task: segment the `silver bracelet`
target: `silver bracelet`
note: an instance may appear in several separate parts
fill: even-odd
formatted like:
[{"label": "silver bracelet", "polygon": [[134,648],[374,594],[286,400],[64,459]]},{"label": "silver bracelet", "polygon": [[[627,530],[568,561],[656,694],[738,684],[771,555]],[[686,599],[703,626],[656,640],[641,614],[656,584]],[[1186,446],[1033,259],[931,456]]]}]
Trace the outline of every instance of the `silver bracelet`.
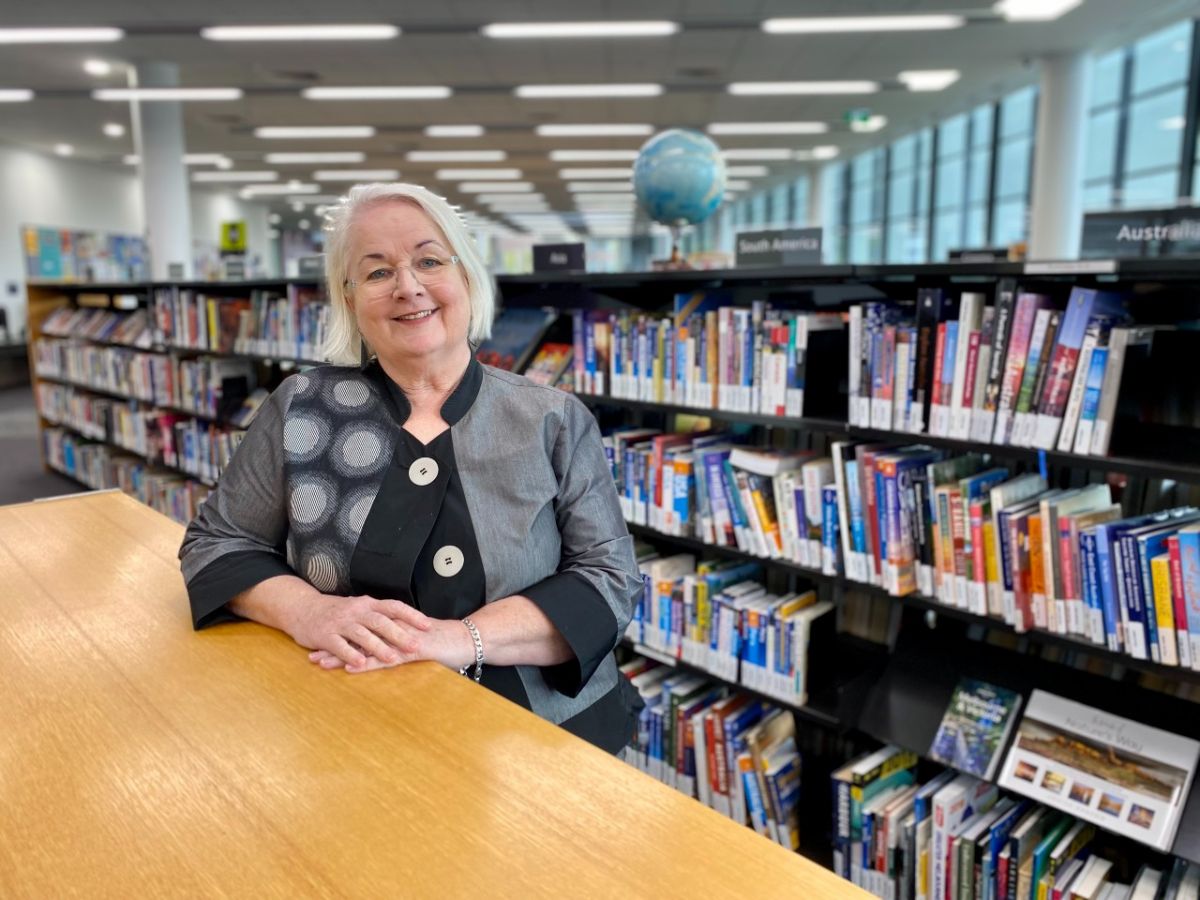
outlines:
[{"label": "silver bracelet", "polygon": [[[475,649],[475,660],[473,676],[475,683],[480,682],[484,660],[483,643],[479,632],[475,624],[468,617],[461,620],[469,631],[474,643]],[[469,664],[460,669],[460,674],[466,675],[471,667]]]}]

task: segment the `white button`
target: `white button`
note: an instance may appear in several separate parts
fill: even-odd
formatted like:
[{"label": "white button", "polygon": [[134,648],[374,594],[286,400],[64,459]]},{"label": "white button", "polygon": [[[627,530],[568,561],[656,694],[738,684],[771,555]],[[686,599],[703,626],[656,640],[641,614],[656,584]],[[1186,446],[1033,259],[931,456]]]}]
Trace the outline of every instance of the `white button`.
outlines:
[{"label": "white button", "polygon": [[424,486],[430,484],[436,479],[439,472],[438,463],[433,458],[427,457],[417,458],[410,466],[409,471],[410,481],[419,486]]},{"label": "white button", "polygon": [[464,563],[464,555],[460,549],[452,545],[446,545],[438,550],[434,558],[434,568],[437,574],[447,578],[452,577],[460,572]]}]

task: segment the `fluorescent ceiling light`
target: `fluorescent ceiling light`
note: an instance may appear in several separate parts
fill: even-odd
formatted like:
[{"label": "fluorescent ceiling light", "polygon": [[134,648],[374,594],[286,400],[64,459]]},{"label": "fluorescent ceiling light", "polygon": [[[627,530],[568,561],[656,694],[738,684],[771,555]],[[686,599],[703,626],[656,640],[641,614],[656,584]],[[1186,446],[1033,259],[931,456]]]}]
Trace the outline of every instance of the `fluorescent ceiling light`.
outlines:
[{"label": "fluorescent ceiling light", "polygon": [[566,168],[559,170],[559,177],[564,180],[597,179],[622,179],[627,180],[632,178],[633,170],[629,168],[611,167],[613,168]]},{"label": "fluorescent ceiling light", "polygon": [[124,36],[122,29],[103,27],[88,27],[86,28],[0,28],[0,44],[86,43],[111,42],[121,40]]},{"label": "fluorescent ceiling light", "polygon": [[125,131],[125,126],[119,123],[110,122],[104,124],[102,131],[107,137],[116,138],[124,137]]},{"label": "fluorescent ceiling light", "polygon": [[1047,21],[1056,19],[1082,4],[1083,0],[1001,0],[993,6],[993,11],[1009,21]]},{"label": "fluorescent ceiling light", "polygon": [[432,100],[449,98],[453,92],[451,88],[444,86],[369,86],[365,87],[311,87],[303,90],[301,95],[310,100]]},{"label": "fluorescent ceiling light", "polygon": [[571,193],[586,192],[625,193],[631,191],[631,183],[628,179],[623,181],[574,181],[566,183],[566,190]]},{"label": "fluorescent ceiling light", "polygon": [[944,70],[917,70],[900,72],[897,77],[910,91],[939,91],[948,87],[959,79],[960,71],[952,69]]},{"label": "fluorescent ceiling light", "polygon": [[300,139],[369,138],[375,136],[375,128],[371,126],[269,126],[255,128],[254,133],[256,137],[264,139]]},{"label": "fluorescent ceiling light", "polygon": [[638,151],[634,150],[565,150],[551,150],[548,157],[554,162],[600,162],[633,161],[638,158]]},{"label": "fluorescent ceiling light", "polygon": [[707,129],[710,134],[721,135],[757,135],[780,134],[816,134],[828,132],[828,125],[823,122],[722,122],[710,124]]},{"label": "fluorescent ceiling light", "polygon": [[523,177],[521,169],[515,168],[499,168],[495,169],[477,168],[446,168],[435,171],[435,178],[439,180],[475,180],[479,179],[486,180],[492,179],[499,180],[517,180]]},{"label": "fluorescent ceiling light", "polygon": [[737,191],[750,189],[752,185],[749,181],[741,180],[726,180],[726,190]]},{"label": "fluorescent ceiling light", "polygon": [[365,153],[357,151],[340,151],[336,152],[287,152],[267,153],[264,158],[268,164],[337,164],[346,163],[353,164],[362,163],[365,159]]},{"label": "fluorescent ceiling light", "polygon": [[227,169],[232,167],[232,161],[227,157],[221,154],[211,153],[194,153],[184,155],[184,162],[188,165],[212,165],[220,168]]},{"label": "fluorescent ceiling light", "polygon": [[726,176],[746,178],[761,177],[768,175],[769,171],[768,167],[759,165],[744,165],[740,166],[726,166]]},{"label": "fluorescent ceiling light", "polygon": [[887,117],[881,114],[873,114],[862,120],[851,120],[849,124],[851,131],[858,133],[869,133],[881,130],[887,123]]},{"label": "fluorescent ceiling light", "polygon": [[625,194],[593,193],[581,193],[574,195],[574,200],[577,206],[582,207],[586,206],[603,207],[621,207],[632,206],[637,199],[631,191]]},{"label": "fluorescent ceiling light", "polygon": [[103,77],[112,73],[112,66],[108,61],[97,59],[89,59],[84,62],[83,68],[87,74],[97,77]]},{"label": "fluorescent ceiling light", "polygon": [[192,174],[192,182],[224,183],[249,182],[273,182],[278,180],[278,173],[273,171],[200,171]]},{"label": "fluorescent ceiling light", "polygon": [[515,195],[508,193],[481,193],[476,195],[473,200],[480,203],[490,203],[495,202],[506,203],[524,203],[545,202],[544,195],[538,192]]},{"label": "fluorescent ceiling light", "polygon": [[530,38],[584,38],[607,37],[644,37],[667,36],[674,34],[679,30],[678,24],[670,21],[620,21],[604,22],[592,21],[588,22],[495,23],[483,26],[480,31],[487,37],[501,39]]},{"label": "fluorescent ceiling light", "polygon": [[320,182],[338,181],[343,182],[392,181],[398,180],[400,173],[395,169],[361,169],[359,170],[319,170],[313,173],[313,180]]},{"label": "fluorescent ceiling light", "polygon": [[458,162],[462,163],[473,162],[494,162],[503,161],[508,157],[504,150],[466,150],[464,151],[411,151],[406,154],[406,159],[411,162]]},{"label": "fluorescent ceiling light", "polygon": [[791,159],[793,151],[787,148],[734,148],[732,149],[722,149],[721,156],[726,160],[761,161],[783,161]]},{"label": "fluorescent ceiling light", "polygon": [[269,224],[274,225],[278,225],[282,221],[282,217],[277,213],[270,213],[267,218]]},{"label": "fluorescent ceiling light", "polygon": [[28,89],[0,89],[0,102],[26,102],[32,100],[34,94],[32,90]]},{"label": "fluorescent ceiling light", "polygon": [[660,96],[663,92],[663,85],[648,83],[628,84],[547,84],[519,85],[513,90],[516,97],[529,99],[552,98],[623,98]]},{"label": "fluorescent ceiling light", "polygon": [[336,25],[323,24],[319,25],[222,26],[201,28],[201,37],[215,41],[290,41],[313,40],[382,40],[396,38],[401,32],[397,26],[386,24],[362,24]]},{"label": "fluorescent ceiling light", "polygon": [[545,137],[638,136],[648,136],[654,132],[654,126],[646,124],[564,124],[560,125],[539,125],[536,129],[537,135]]},{"label": "fluorescent ceiling light", "polygon": [[[767,19],[761,23],[762,31],[775,34],[815,34],[896,31],[940,30],[959,28],[965,24],[965,19],[962,15],[944,14],[900,15],[876,16],[778,18]],[[1041,0],[1028,0],[1033,4]]]},{"label": "fluorescent ceiling light", "polygon": [[808,149],[796,150],[794,158],[798,161],[803,161],[826,160],[836,158],[839,153],[839,147],[828,145],[821,145]]},{"label": "fluorescent ceiling light", "polygon": [[1173,131],[1182,130],[1185,126],[1185,117],[1181,115],[1166,117],[1159,120],[1158,127],[1162,130]]},{"label": "fluorescent ceiling light", "polygon": [[458,184],[458,190],[462,193],[528,193],[534,191],[534,185],[527,181],[496,182],[478,181],[468,181]]},{"label": "fluorescent ceiling light", "polygon": [[54,151],[57,155],[66,157],[74,154],[74,148],[72,145],[65,143],[59,143],[54,146]]},{"label": "fluorescent ceiling light", "polygon": [[761,95],[765,96],[788,95],[819,95],[862,94],[873,93],[879,91],[879,85],[876,81],[858,80],[840,81],[742,82],[728,84],[728,93],[736,95]]},{"label": "fluorescent ceiling light", "polygon": [[480,125],[432,125],[425,128],[424,133],[427,137],[436,138],[471,138],[483,136],[486,130]]},{"label": "fluorescent ceiling light", "polygon": [[97,100],[106,101],[142,101],[146,102],[193,101],[225,101],[242,99],[243,91],[239,88],[147,88],[117,88],[99,89],[92,92],[92,97]]},{"label": "fluorescent ceiling light", "polygon": [[290,204],[291,209],[295,212],[302,212],[304,209],[304,203],[297,201],[292,201]]},{"label": "fluorescent ceiling light", "polygon": [[319,185],[311,183],[300,183],[295,181],[284,184],[259,184],[247,186],[240,191],[241,196],[246,197],[275,195],[302,194],[316,194],[319,190]]}]

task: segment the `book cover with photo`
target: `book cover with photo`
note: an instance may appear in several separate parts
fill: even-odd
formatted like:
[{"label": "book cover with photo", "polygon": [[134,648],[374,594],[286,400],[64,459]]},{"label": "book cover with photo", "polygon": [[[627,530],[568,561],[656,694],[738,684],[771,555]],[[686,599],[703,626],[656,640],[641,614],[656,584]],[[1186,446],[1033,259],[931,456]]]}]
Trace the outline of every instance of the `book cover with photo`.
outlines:
[{"label": "book cover with photo", "polygon": [[963,678],[957,685],[932,744],[928,755],[935,760],[963,772],[988,780],[992,779],[1000,762],[1000,754],[1015,723],[1022,699],[1019,693],[978,680]]},{"label": "book cover with photo", "polygon": [[1107,829],[1166,851],[1171,847],[1195,771],[1200,744],[1195,741],[1038,690],[1032,694],[1000,775],[1000,785]]}]

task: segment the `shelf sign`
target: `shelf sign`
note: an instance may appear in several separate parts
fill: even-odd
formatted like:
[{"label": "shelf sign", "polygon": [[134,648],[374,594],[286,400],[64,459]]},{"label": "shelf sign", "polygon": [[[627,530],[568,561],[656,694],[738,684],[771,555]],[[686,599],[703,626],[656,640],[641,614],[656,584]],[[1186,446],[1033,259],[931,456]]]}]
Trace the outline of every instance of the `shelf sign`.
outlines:
[{"label": "shelf sign", "polygon": [[168,262],[167,267],[167,278],[172,281],[183,280],[186,276],[186,268],[184,263],[180,262]]},{"label": "shelf sign", "polygon": [[321,279],[324,275],[324,268],[323,257],[319,255],[302,256],[298,260],[298,278],[314,278]]},{"label": "shelf sign", "polygon": [[1141,258],[1192,256],[1200,254],[1200,209],[1177,208],[1089,213],[1084,216],[1080,257],[1085,258]]},{"label": "shelf sign", "polygon": [[224,262],[224,274],[225,280],[232,281],[237,281],[244,280],[246,276],[245,258],[241,257],[229,257]]},{"label": "shelf sign", "polygon": [[533,271],[538,272],[585,272],[585,245],[581,243],[567,243],[563,244],[533,245]]},{"label": "shelf sign", "polygon": [[220,252],[222,256],[229,255],[243,255],[246,251],[246,226],[245,221],[240,220],[221,223],[221,229]]},{"label": "shelf sign", "polygon": [[795,229],[743,232],[736,234],[736,267],[806,265],[819,265],[822,260],[821,246],[822,228]]}]

